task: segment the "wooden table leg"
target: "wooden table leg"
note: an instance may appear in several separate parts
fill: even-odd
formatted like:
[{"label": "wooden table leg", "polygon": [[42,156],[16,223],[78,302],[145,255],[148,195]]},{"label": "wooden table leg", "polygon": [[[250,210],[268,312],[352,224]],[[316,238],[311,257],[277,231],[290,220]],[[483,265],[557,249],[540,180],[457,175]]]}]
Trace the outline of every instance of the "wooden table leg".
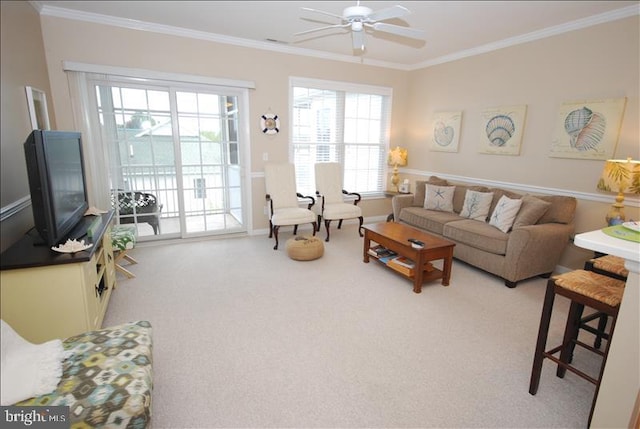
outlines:
[{"label": "wooden table leg", "polygon": [[450,279],[452,268],[452,257],[453,251],[451,250],[447,256],[443,259],[443,270],[442,285],[445,286],[449,286]]},{"label": "wooden table leg", "polygon": [[365,230],[364,238],[363,251],[363,262],[365,263],[369,263],[369,255],[368,251],[370,246],[370,239],[369,235],[368,230]]},{"label": "wooden table leg", "polygon": [[422,252],[418,252],[417,257],[415,262],[414,285],[413,291],[418,294],[421,293],[421,289],[423,281],[424,271],[424,256]]}]

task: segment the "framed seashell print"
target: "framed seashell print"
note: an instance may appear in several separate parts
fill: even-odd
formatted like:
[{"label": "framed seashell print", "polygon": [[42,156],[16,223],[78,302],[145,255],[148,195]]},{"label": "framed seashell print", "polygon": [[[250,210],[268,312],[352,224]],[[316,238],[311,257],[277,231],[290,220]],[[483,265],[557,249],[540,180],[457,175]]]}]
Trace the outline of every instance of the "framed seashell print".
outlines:
[{"label": "framed seashell print", "polygon": [[527,105],[517,105],[513,106],[505,106],[487,109],[481,113],[481,129],[480,136],[479,153],[505,155],[519,155],[524,127],[526,114]]},{"label": "framed seashell print", "polygon": [[626,97],[616,99],[588,100],[568,102],[564,103],[560,106],[554,131],[549,156],[563,158],[572,158],[596,160],[605,160],[613,157],[617,143],[622,119],[626,103]]},{"label": "framed seashell print", "polygon": [[431,138],[430,150],[434,151],[449,152],[458,152],[462,112],[460,111],[444,111],[435,113],[431,128],[432,137]]}]

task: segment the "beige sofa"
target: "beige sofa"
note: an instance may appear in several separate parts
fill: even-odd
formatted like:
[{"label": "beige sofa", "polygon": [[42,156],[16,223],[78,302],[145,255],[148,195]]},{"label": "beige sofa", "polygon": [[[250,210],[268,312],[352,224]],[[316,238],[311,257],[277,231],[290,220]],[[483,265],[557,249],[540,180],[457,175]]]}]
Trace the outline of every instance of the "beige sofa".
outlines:
[{"label": "beige sofa", "polygon": [[[504,279],[506,286],[514,288],[518,281],[537,276],[548,277],[554,270],[574,231],[573,221],[577,202],[575,198],[564,196],[542,196],[524,195],[501,189],[457,183],[450,183],[433,175],[428,181],[417,181],[414,194],[393,196],[392,203],[394,220],[418,228],[436,236],[443,237],[456,243],[453,257]],[[505,232],[490,224],[489,219],[503,194],[511,199],[522,199],[521,207],[517,212],[512,228]],[[467,190],[482,192],[492,192],[491,205],[486,220],[476,220],[460,216],[464,203]],[[440,186],[455,186],[452,204],[453,212],[424,209],[425,184]]]}]

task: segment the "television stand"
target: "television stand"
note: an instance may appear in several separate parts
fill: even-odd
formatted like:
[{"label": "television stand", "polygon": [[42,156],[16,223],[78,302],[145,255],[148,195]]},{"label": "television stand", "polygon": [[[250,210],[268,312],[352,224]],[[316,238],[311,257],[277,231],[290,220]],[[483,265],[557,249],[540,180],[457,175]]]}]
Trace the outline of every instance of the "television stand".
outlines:
[{"label": "television stand", "polygon": [[[101,328],[103,319],[107,309],[111,293],[116,285],[116,278],[114,258],[111,242],[111,224],[114,213],[111,211],[102,215],[102,222],[95,230],[91,238],[86,237],[84,242],[94,244],[90,249],[72,254],[55,252],[48,246],[36,245],[37,241],[43,241],[35,234],[28,234],[1,254],[0,261],[0,317],[25,339],[36,344],[58,338],[66,338],[87,331]],[[88,220],[92,222],[95,218],[91,216]]]}]

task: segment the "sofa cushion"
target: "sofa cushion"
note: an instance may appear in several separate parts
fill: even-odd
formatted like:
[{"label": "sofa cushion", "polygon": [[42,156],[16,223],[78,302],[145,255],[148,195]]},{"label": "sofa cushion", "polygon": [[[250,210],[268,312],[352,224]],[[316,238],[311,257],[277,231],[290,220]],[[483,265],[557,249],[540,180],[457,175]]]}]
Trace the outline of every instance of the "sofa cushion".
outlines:
[{"label": "sofa cushion", "polygon": [[540,199],[551,203],[551,205],[547,211],[537,223],[539,224],[550,223],[557,223],[568,224],[572,222],[574,218],[577,202],[576,198],[567,196],[552,195],[554,196],[539,196]]},{"label": "sofa cushion", "polygon": [[512,199],[503,194],[490,217],[489,224],[497,228],[506,233],[511,229],[517,214],[522,204],[522,199]]},{"label": "sofa cushion", "polygon": [[514,229],[522,226],[533,225],[537,223],[540,218],[544,215],[551,205],[551,203],[530,195],[525,195],[522,199],[522,205],[514,221],[513,227]]},{"label": "sofa cushion", "polygon": [[399,217],[399,221],[403,222],[415,227],[420,228],[426,231],[442,235],[444,225],[449,222],[461,219],[456,213],[429,210],[419,207],[405,207],[400,212]]},{"label": "sofa cushion", "polygon": [[415,186],[413,204],[411,205],[422,207],[424,204],[426,188],[426,185],[427,181],[416,181]]},{"label": "sofa cushion", "polygon": [[486,223],[468,219],[464,219],[450,222],[444,225],[443,232],[444,237],[452,240],[481,250],[500,255],[505,255],[506,252],[509,235]]},{"label": "sofa cushion", "polygon": [[447,186],[448,182],[444,179],[442,179],[436,176],[432,176],[426,181],[416,181],[415,186],[414,199],[413,206],[423,207],[425,199],[426,185],[427,183],[436,185]]},{"label": "sofa cushion", "polygon": [[[462,210],[460,212],[460,216],[484,222],[487,218],[492,201],[493,193],[487,192],[480,192],[471,190],[467,190]],[[455,204],[454,206],[454,212],[455,210]]]},{"label": "sofa cushion", "polygon": [[426,209],[438,211],[453,212],[453,197],[455,189],[455,186],[441,186],[426,183],[426,187],[425,198],[423,207]]}]

